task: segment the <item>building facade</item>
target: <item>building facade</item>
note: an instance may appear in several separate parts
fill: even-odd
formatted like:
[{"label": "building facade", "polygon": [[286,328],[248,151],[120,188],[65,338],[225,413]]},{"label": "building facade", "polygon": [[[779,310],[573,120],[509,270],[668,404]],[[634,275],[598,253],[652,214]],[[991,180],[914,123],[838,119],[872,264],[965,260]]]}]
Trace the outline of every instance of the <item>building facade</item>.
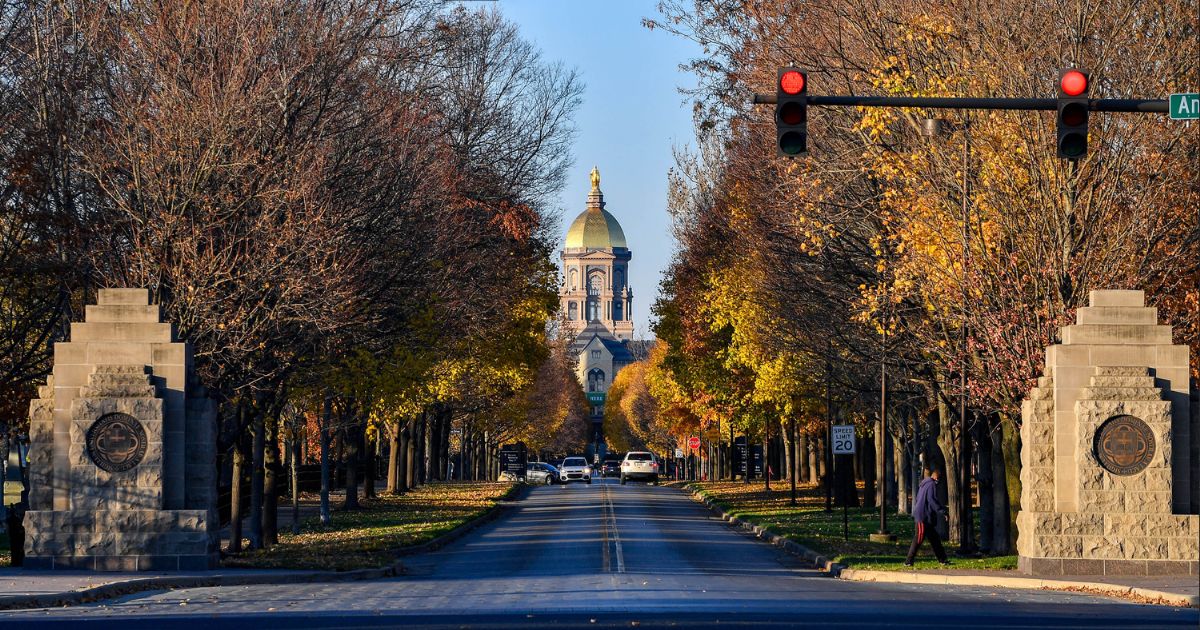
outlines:
[{"label": "building facade", "polygon": [[562,312],[565,316],[565,332],[575,338],[573,348],[578,357],[577,375],[589,397],[593,427],[591,451],[598,454],[604,451],[602,425],[605,396],[618,371],[636,359],[627,347],[633,338],[633,294],[628,283],[628,265],[632,257],[619,222],[606,210],[598,169],[593,168],[586,210],[576,217],[568,229],[562,252],[563,282],[560,293]]}]

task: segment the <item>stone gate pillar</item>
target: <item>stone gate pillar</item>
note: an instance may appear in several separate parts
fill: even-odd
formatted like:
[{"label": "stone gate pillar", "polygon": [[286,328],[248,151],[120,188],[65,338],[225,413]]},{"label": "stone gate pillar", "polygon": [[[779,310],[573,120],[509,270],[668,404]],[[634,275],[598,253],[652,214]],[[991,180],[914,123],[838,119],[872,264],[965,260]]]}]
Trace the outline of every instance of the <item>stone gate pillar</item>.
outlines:
[{"label": "stone gate pillar", "polygon": [[192,359],[190,346],[175,339],[173,326],[160,321],[160,307],[150,304],[146,289],[100,289],[98,304],[86,306],[85,322],[71,324],[71,341],[55,344],[53,374],[31,405],[30,506],[25,518],[26,548],[25,567],[103,570],[193,570],[214,568],[218,551],[215,474],[215,407],[191,381]]},{"label": "stone gate pillar", "polygon": [[1193,437],[1200,433],[1191,409],[1188,346],[1172,345],[1171,327],[1157,325],[1157,309],[1145,307],[1142,291],[1092,291],[1089,306],[1078,309],[1077,324],[1062,329],[1062,343],[1047,348],[1045,373],[1022,406],[1021,451],[1022,511],[1017,515],[1019,568],[1031,574],[1130,575],[1197,574],[1200,519],[1196,510],[1200,475]]}]

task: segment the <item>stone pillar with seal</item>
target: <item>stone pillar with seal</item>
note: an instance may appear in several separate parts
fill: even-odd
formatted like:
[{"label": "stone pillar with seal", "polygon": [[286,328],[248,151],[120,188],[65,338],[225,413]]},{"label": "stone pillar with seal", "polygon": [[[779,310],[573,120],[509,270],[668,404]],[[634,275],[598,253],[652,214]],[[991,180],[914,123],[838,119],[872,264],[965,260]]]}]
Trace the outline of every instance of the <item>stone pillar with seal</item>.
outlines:
[{"label": "stone pillar with seal", "polygon": [[1021,510],[1017,517],[1019,569],[1035,575],[1197,575],[1200,568],[1200,520],[1196,507],[1198,474],[1192,436],[1200,432],[1190,408],[1192,399],[1187,346],[1172,344],[1171,327],[1158,325],[1156,309],[1145,307],[1142,291],[1092,291],[1089,306],[1078,309],[1077,324],[1062,329],[1062,343],[1047,348],[1045,372],[1022,405],[1021,450]]},{"label": "stone pillar with seal", "polygon": [[215,568],[218,556],[215,460],[216,441],[215,406],[193,380],[191,346],[176,339],[172,324],[161,322],[160,307],[151,304],[146,289],[100,289],[98,304],[86,306],[85,322],[71,324],[71,341],[55,344],[53,374],[31,405],[30,505],[25,517],[26,541],[25,567],[35,569],[137,570],[201,570]]}]

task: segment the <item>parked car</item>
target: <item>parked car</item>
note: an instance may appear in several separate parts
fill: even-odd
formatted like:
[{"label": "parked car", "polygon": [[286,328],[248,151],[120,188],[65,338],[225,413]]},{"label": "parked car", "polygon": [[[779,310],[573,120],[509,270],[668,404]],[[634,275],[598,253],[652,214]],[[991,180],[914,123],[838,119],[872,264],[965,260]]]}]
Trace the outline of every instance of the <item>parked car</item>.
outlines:
[{"label": "parked car", "polygon": [[644,479],[656,484],[659,476],[659,465],[654,456],[648,452],[634,452],[627,453],[620,467],[620,482],[623,486],[627,480]]},{"label": "parked car", "polygon": [[548,463],[540,462],[530,462],[526,468],[526,483],[533,485],[550,485],[558,482],[558,469]]},{"label": "parked car", "polygon": [[559,478],[561,482],[565,484],[574,481],[583,481],[590,484],[593,472],[592,468],[584,457],[568,457],[563,460],[559,467]]}]

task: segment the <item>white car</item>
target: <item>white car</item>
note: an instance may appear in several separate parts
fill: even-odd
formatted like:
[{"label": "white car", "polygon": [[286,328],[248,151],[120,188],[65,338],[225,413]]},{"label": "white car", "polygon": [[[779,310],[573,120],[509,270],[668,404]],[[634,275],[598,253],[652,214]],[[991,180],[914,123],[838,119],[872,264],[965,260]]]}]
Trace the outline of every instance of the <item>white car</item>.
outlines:
[{"label": "white car", "polygon": [[585,458],[581,457],[566,457],[559,467],[559,478],[562,484],[566,484],[572,481],[583,481],[590,484],[593,471]]},{"label": "white car", "polygon": [[652,453],[635,451],[627,453],[620,467],[620,483],[624,485],[628,479],[644,479],[657,484],[659,473],[659,465]]}]

